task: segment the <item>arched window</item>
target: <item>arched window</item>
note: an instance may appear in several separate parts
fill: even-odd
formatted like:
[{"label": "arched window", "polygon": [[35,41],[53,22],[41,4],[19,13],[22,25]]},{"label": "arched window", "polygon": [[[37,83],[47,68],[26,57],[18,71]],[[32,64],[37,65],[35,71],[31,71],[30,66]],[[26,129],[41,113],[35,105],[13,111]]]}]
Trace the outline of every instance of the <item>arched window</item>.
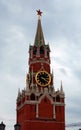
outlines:
[{"label": "arched window", "polygon": [[38,48],[34,48],[33,50],[33,54],[36,55],[37,49]]},{"label": "arched window", "polygon": [[40,54],[44,54],[44,49],[42,45],[40,48]]},{"label": "arched window", "polygon": [[60,102],[60,96],[58,94],[56,97],[56,101],[59,102]]},{"label": "arched window", "polygon": [[32,93],[30,97],[31,100],[35,100],[35,95]]}]

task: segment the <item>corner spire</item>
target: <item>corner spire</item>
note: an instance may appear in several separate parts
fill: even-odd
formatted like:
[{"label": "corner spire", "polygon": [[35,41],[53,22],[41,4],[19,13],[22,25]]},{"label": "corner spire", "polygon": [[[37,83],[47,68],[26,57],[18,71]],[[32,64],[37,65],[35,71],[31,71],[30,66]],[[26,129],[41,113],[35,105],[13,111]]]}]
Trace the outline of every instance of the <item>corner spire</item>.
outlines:
[{"label": "corner spire", "polygon": [[29,86],[29,80],[30,76],[31,75],[27,74],[26,81],[26,92],[29,92],[30,91]]},{"label": "corner spire", "polygon": [[20,90],[20,88],[18,88],[18,97],[21,95]]},{"label": "corner spire", "polygon": [[63,91],[63,87],[62,82],[61,80],[61,84],[60,91],[61,93],[65,93]]},{"label": "corner spire", "polygon": [[35,37],[34,45],[37,46],[45,45],[44,37],[42,29],[40,17],[42,14],[43,13],[39,10],[41,9],[37,10],[38,20],[37,29]]}]

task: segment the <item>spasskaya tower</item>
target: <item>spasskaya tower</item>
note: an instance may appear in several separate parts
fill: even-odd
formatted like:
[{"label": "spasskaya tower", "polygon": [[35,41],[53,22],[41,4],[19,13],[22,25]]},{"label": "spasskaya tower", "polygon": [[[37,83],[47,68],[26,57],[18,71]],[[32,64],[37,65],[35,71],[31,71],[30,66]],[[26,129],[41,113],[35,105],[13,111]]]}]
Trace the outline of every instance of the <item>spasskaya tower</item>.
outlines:
[{"label": "spasskaya tower", "polygon": [[29,46],[29,67],[28,72],[26,78],[26,88],[20,92],[20,90],[18,91],[17,104],[17,124],[18,122],[21,126],[21,130],[61,130],[65,130],[65,104],[64,100],[65,96],[63,91],[62,82],[60,88],[58,91],[55,91],[53,81],[54,80],[53,73],[51,73],[50,68],[50,48],[48,44],[45,44],[45,42],[41,24],[41,16],[42,12],[39,10],[37,10],[38,20],[37,28],[35,37],[34,44]]}]

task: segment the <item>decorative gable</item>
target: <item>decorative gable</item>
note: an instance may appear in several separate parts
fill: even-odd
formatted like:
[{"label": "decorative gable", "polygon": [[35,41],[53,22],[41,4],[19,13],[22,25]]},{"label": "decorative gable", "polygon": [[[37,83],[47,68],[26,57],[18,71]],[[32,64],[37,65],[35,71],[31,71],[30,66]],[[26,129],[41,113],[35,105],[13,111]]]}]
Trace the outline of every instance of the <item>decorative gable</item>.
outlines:
[{"label": "decorative gable", "polygon": [[39,118],[44,119],[53,119],[53,103],[52,105],[51,101],[48,97],[48,96],[45,95],[45,97],[44,95],[42,99],[41,97],[41,101],[39,105]]}]

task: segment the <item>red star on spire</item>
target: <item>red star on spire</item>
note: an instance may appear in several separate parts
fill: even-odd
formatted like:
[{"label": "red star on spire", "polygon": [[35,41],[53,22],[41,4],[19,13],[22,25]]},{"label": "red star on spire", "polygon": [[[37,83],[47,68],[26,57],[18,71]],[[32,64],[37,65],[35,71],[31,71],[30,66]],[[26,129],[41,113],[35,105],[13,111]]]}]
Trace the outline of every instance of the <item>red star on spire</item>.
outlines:
[{"label": "red star on spire", "polygon": [[42,12],[39,10],[41,9],[37,10],[37,15],[41,16]]}]

